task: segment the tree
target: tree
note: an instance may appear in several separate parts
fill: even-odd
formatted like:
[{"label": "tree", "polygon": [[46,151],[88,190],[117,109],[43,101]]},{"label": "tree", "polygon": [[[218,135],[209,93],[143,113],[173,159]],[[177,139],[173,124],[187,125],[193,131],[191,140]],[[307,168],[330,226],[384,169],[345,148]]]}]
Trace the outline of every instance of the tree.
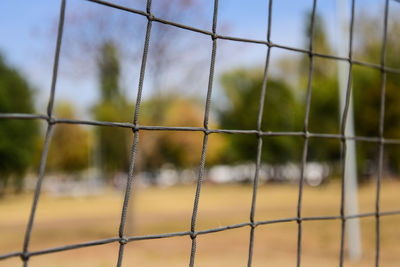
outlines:
[{"label": "tree", "polygon": [[99,78],[100,82],[101,92],[101,97],[103,100],[116,101],[121,101],[121,94],[119,86],[120,66],[118,55],[116,47],[112,41],[104,42],[101,48],[101,55],[98,59]]},{"label": "tree", "polygon": [[[89,132],[84,129],[81,125],[57,124],[53,133],[50,148],[48,153],[47,166],[50,171],[74,172],[83,170],[88,168],[89,158],[89,148],[91,140],[90,139]],[[76,119],[76,117],[73,106],[67,102],[57,104],[56,111],[59,117]]]},{"label": "tree", "polygon": [[[379,136],[381,86],[382,76],[380,71],[369,68],[361,67],[355,67],[353,77],[355,120],[356,135],[367,136]],[[356,57],[361,58],[365,61],[370,62],[379,62],[381,58],[382,40],[383,28],[382,23],[382,18],[373,18],[364,16],[360,19],[362,27],[357,36],[357,42]],[[400,117],[400,75],[388,72],[385,87],[385,99],[384,134],[384,138],[400,138],[400,123],[398,118]],[[400,41],[400,25],[399,21],[393,21],[389,26],[386,45],[386,65],[397,68],[400,67],[400,50],[398,45]],[[400,151],[395,146],[387,145],[384,151],[384,171],[400,172]],[[358,150],[364,160],[369,162],[373,165],[369,167],[369,171],[376,172],[377,168],[379,154],[376,146],[367,146],[365,145]]]},{"label": "tree", "polygon": [[[113,122],[120,121],[126,122],[130,120],[133,109],[128,103],[124,94],[119,85],[120,67],[118,52],[112,41],[106,41],[101,48],[101,54],[97,61],[99,74],[99,85],[101,93],[101,100],[93,109],[94,116],[96,120]],[[97,142],[96,146],[99,150],[98,153],[100,157],[100,166],[104,173],[110,178],[113,173],[120,171],[124,171],[128,170],[129,164],[129,153],[131,130],[116,127],[96,127]]]},{"label": "tree", "polygon": [[[262,127],[263,131],[302,131],[304,124],[305,108],[308,83],[309,58],[305,54],[297,63],[292,59],[283,59],[284,64],[298,66],[298,84],[290,84],[284,79],[288,75],[275,75],[276,79],[269,78],[267,85]],[[221,110],[220,115],[222,126],[231,129],[256,129],[259,98],[263,80],[262,70],[237,70],[223,75],[222,82],[226,95],[229,100],[229,109]],[[318,133],[339,133],[339,109],[336,72],[336,66],[334,62],[330,63],[314,57],[310,110],[308,131]],[[281,163],[291,160],[300,161],[302,142],[296,142],[294,138],[286,137],[264,139],[263,148],[263,159],[270,163]],[[335,140],[327,140],[317,145],[310,141],[308,153],[308,160],[336,162],[340,157],[340,147]],[[231,143],[230,147],[232,160],[247,160],[254,159],[256,152],[255,140],[238,135],[233,135],[229,137]],[[313,49],[321,53],[331,53],[328,45],[322,18],[316,13],[314,24],[313,43]],[[306,15],[305,40],[308,45],[311,32],[309,24],[311,13]]]},{"label": "tree", "polygon": [[[263,79],[263,72],[259,69],[239,69],[224,74],[221,80],[228,103],[227,108],[221,108],[218,113],[222,128],[227,129],[257,129],[257,122],[259,106],[259,101]],[[291,88],[281,80],[275,80],[271,78],[268,80],[264,111],[263,112],[262,131],[291,131],[298,127],[298,106],[293,92]],[[298,148],[296,142],[290,138],[270,138],[265,140],[263,147],[263,158],[270,163],[282,163],[296,158],[298,153]],[[236,134],[228,136],[228,146],[225,160],[229,162],[249,160],[255,160],[257,145],[257,138],[255,135],[249,136]]]},{"label": "tree", "polygon": [[[326,60],[314,58],[314,68],[312,84],[312,94],[309,123],[310,132],[338,133],[340,129],[339,121],[341,114],[339,114],[338,91],[336,64],[331,64]],[[355,130],[356,136],[378,137],[379,133],[381,86],[382,72],[371,68],[353,65],[352,82]],[[380,19],[363,15],[359,20],[360,30],[355,33],[354,57],[367,62],[380,62],[382,43],[383,26]],[[389,138],[400,138],[400,125],[399,121],[400,113],[400,92],[399,88],[400,80],[400,75],[388,73],[386,83],[384,129],[384,137]],[[357,157],[359,173],[364,174],[377,171],[378,157],[378,146],[357,142]],[[400,67],[400,50],[398,44],[400,40],[400,25],[398,21],[393,21],[389,26],[389,31],[386,47],[386,65],[394,67]],[[334,162],[340,160],[340,153],[338,142],[333,140],[326,140],[323,145],[309,147],[309,158],[314,159]],[[319,52],[330,53],[330,48],[326,41],[324,26],[320,17],[316,14],[313,44],[315,49]],[[384,170],[400,171],[400,151],[392,146],[386,146],[384,153]],[[307,55],[301,61],[306,65]],[[310,32],[309,27],[305,32],[308,37]],[[302,88],[307,83],[304,78]],[[306,77],[304,71],[301,76]]]},{"label": "tree", "polygon": [[[189,132],[183,131],[165,132],[159,131],[149,132],[145,131],[141,133],[138,155],[138,165],[141,170],[152,171],[159,169],[163,164],[170,164],[178,168],[190,168],[199,164],[202,150],[202,140],[203,134],[198,132]],[[198,99],[183,97],[176,94],[169,94],[158,97],[154,97],[142,104],[141,119],[141,123],[147,125],[181,126],[202,125],[204,117],[204,107],[199,103]],[[209,138],[207,149],[206,165],[213,165],[220,161],[222,152],[225,148],[226,144],[225,137],[219,134]],[[215,127],[215,123],[211,122],[211,127]],[[157,111],[153,108],[157,106]]]},{"label": "tree", "polygon": [[[2,194],[10,179],[13,178],[18,189],[21,189],[24,175],[31,164],[34,153],[35,141],[38,134],[38,126],[36,122],[32,120],[14,120],[9,119],[0,121],[0,194]],[[8,66],[0,54],[0,113],[34,113],[33,94],[33,89],[18,71]]]},{"label": "tree", "polygon": [[[337,67],[336,62],[314,57],[313,66],[313,74],[311,84],[311,98],[309,120],[308,131],[315,133],[323,133],[338,134],[340,131],[340,121],[341,115],[339,109],[339,96],[337,76]],[[326,139],[324,140],[311,140],[308,151],[308,160],[315,161],[327,161],[333,163],[340,161],[340,145],[338,141],[333,139]],[[329,45],[325,30],[324,22],[321,16],[317,13],[314,18],[313,47],[314,51],[326,54],[333,54]],[[305,97],[308,84],[308,67],[310,63],[308,55],[304,55],[301,61],[299,72],[301,76],[300,85],[303,91],[304,98],[303,102],[305,103]],[[305,37],[306,43],[309,43],[309,39],[311,35],[310,20],[311,22],[311,12],[305,16]]]}]

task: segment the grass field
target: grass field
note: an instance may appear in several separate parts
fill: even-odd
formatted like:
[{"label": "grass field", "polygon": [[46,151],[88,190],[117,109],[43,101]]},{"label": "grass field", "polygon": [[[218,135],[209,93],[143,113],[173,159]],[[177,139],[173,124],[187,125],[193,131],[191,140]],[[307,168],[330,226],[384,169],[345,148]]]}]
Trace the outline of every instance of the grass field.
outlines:
[{"label": "grass field", "polygon": [[[29,249],[36,250],[117,236],[122,202],[122,193],[107,191],[100,195],[79,198],[59,197],[43,194],[40,200]],[[142,235],[189,230],[195,188],[195,184],[165,188],[146,188],[136,189],[133,195],[128,220],[129,235]],[[197,226],[198,230],[245,222],[249,220],[252,190],[251,185],[240,185],[220,186],[204,184],[202,188]],[[296,260],[297,222],[287,222],[256,227],[253,266],[295,266]],[[246,266],[248,257],[249,227],[198,236],[196,266]],[[136,241],[128,244],[124,256],[124,266],[188,266],[191,242],[188,236],[154,240]],[[303,223],[302,266],[339,266],[340,220],[327,220],[325,221],[307,221]],[[18,195],[9,195],[0,200],[0,254],[20,250],[32,199],[32,194]],[[98,266],[102,267],[115,266],[119,243],[98,246],[32,257],[29,266]],[[267,184],[259,186],[257,202],[256,220],[265,220],[296,216],[296,206],[299,189],[294,185]],[[340,183],[333,182],[318,188],[305,187],[303,202],[303,216],[338,215],[340,203]],[[400,266],[400,215],[381,217],[381,266]],[[346,259],[345,266],[374,266],[375,248],[375,217],[361,218],[363,255],[361,261],[354,263]],[[386,180],[382,186],[381,211],[400,210],[400,182]],[[375,210],[375,183],[360,186],[359,195],[360,212],[370,212]],[[21,266],[21,261],[18,257],[0,261],[0,266]]]}]

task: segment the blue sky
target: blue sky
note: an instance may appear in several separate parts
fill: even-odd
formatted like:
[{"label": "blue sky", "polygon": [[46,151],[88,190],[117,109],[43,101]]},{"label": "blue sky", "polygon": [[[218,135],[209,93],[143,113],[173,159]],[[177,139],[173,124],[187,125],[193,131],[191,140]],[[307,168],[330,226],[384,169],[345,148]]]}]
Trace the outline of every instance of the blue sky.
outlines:
[{"label": "blue sky", "polygon": [[[44,112],[50,86],[55,44],[57,23],[60,1],[50,0],[1,0],[0,8],[0,51],[5,57],[8,63],[21,71],[37,89],[37,99],[38,112]],[[268,4],[266,0],[241,1],[227,0],[220,0],[217,32],[226,35],[262,40],[266,40]],[[59,78],[57,88],[57,100],[66,99],[70,100],[82,110],[86,110],[96,102],[98,96],[96,72],[94,68],[93,62],[83,66],[73,62],[69,62],[67,46],[64,42],[62,49]],[[306,12],[311,9],[312,0],[275,0],[273,6],[272,29],[272,41],[283,45],[304,48],[306,44],[304,38],[304,20]],[[217,76],[227,70],[239,66],[262,66],[265,59],[266,48],[262,45],[246,44],[227,41],[221,41],[218,47],[216,68]],[[317,10],[324,19],[325,24],[332,49],[336,44],[336,0],[318,0]],[[182,23],[210,30],[212,21],[213,1],[203,0],[199,11],[182,18]],[[68,0],[67,4],[65,34],[73,33],[70,24],[74,20],[76,15],[98,5],[82,0]],[[122,62],[124,83],[130,98],[134,98],[137,85],[138,64],[126,61]],[[357,4],[356,13],[361,11],[379,14],[382,10],[384,0],[358,0]],[[204,41],[203,48],[193,51],[200,57],[205,56],[205,61],[209,60],[211,40],[201,36],[198,42]],[[109,2],[123,3],[129,7],[145,10],[145,0],[125,0],[113,1]],[[274,49],[272,57],[274,61],[292,55],[284,50]],[[201,85],[206,91],[206,82],[208,71],[207,66],[201,69]],[[157,16],[157,7],[165,0],[153,0],[154,8],[153,13]],[[139,57],[141,47],[132,46],[130,51]],[[179,78],[179,66],[177,72],[169,74],[171,81]],[[70,75],[71,69],[81,75]],[[147,95],[151,94],[149,84],[146,89]],[[135,38],[142,38],[144,33],[140,32]],[[111,11],[118,17],[121,11]],[[121,16],[138,16],[125,13]],[[96,7],[105,11],[105,7]]]}]

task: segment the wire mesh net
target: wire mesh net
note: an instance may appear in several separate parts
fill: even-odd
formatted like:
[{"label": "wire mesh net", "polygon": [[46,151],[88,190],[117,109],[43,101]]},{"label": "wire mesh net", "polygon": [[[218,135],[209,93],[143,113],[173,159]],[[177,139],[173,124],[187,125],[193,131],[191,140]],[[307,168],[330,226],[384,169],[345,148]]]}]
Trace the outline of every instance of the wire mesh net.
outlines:
[{"label": "wire mesh net", "polygon": [[[311,32],[308,49],[303,49],[281,45],[271,40],[271,26],[273,10],[272,0],[269,1],[267,36],[266,40],[247,39],[221,35],[217,33],[218,0],[214,0],[212,27],[209,31],[163,19],[152,13],[152,1],[148,0],[146,10],[143,11],[100,0],[88,0],[92,3],[127,12],[133,15],[147,17],[147,23],[134,116],[132,123],[122,122],[112,122],[58,118],[54,116],[54,103],[61,45],[63,37],[64,22],[67,0],[62,0],[60,11],[50,95],[46,115],[13,113],[0,113],[0,119],[37,120],[47,121],[47,128],[34,197],[26,230],[22,250],[0,255],[0,261],[14,257],[20,257],[24,266],[27,266],[31,258],[40,255],[112,243],[119,243],[119,248],[117,266],[121,266],[125,248],[128,243],[142,240],[159,239],[181,236],[185,236],[191,239],[191,249],[188,253],[190,266],[194,266],[198,237],[236,228],[249,228],[248,266],[252,265],[255,229],[263,225],[290,222],[297,222],[297,266],[301,265],[303,231],[303,222],[310,221],[336,220],[341,222],[340,249],[340,266],[343,265],[344,257],[346,222],[351,219],[367,217],[375,218],[376,225],[375,264],[379,266],[381,230],[380,222],[382,216],[392,216],[400,214],[400,210],[380,211],[380,194],[385,145],[400,144],[400,139],[389,139],[384,137],[385,87],[386,78],[388,73],[400,74],[400,69],[392,68],[385,65],[385,56],[390,0],[385,0],[384,19],[384,27],[382,31],[382,46],[380,64],[373,64],[353,59],[353,37],[355,0],[351,4],[350,31],[349,30],[348,56],[344,57],[314,52],[313,37],[317,0],[313,1],[310,25]],[[118,235],[113,238],[92,241],[33,251],[29,247],[38,202],[41,192],[49,146],[54,128],[58,124],[78,124],[111,127],[124,127],[132,130],[133,140],[130,157],[130,165],[121,214]],[[134,168],[140,133],[144,131],[194,131],[203,133],[202,149],[190,227],[187,231],[137,236],[126,236],[126,227],[129,198],[135,182]],[[138,124],[148,54],[153,23],[159,23],[189,31],[196,32],[210,37],[211,54],[206,102],[204,109],[203,127],[190,127],[148,126]],[[205,167],[205,162],[209,136],[219,134],[241,134],[257,136],[258,140],[255,171],[253,175],[253,189],[249,221],[205,230],[197,230],[196,225]],[[265,45],[267,49],[265,60],[264,76],[259,101],[257,128],[249,130],[221,129],[212,129],[209,125],[210,110],[213,88],[217,46],[218,40],[229,40],[235,42],[252,43]],[[259,221],[255,219],[257,194],[262,155],[263,137],[273,137],[275,136],[296,136],[303,139],[303,145],[300,177],[298,187],[297,216]],[[266,132],[261,130],[265,100],[268,96],[267,80],[272,49],[282,49],[309,56],[307,91],[303,131],[295,132]],[[310,139],[339,139],[341,146],[342,178],[340,204],[340,215],[303,217],[302,208],[304,178]],[[344,62],[348,65],[346,97],[339,134],[322,134],[309,131],[309,120],[314,62],[315,57]],[[345,213],[346,189],[344,179],[347,145],[349,140],[371,142],[379,145],[378,174],[374,212],[354,214]],[[379,136],[347,136],[346,131],[351,95],[351,75],[354,64],[381,71]]]}]

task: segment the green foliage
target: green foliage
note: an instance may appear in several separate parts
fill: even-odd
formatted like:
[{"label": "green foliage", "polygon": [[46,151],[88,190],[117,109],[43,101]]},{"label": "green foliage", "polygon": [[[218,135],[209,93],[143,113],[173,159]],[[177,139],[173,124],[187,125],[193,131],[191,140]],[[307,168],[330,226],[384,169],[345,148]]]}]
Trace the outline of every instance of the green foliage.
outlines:
[{"label": "green foliage", "polygon": [[[298,89],[291,88],[282,81],[275,79],[268,80],[262,126],[262,131],[302,131],[303,125],[310,60],[307,54],[300,61]],[[240,69],[225,74],[221,80],[228,100],[228,107],[220,110],[219,115],[223,128],[234,129],[257,129],[257,116],[259,105],[259,100],[263,79],[262,70],[252,69]],[[308,130],[314,133],[323,133],[336,134],[340,133],[340,124],[339,97],[337,77],[337,66],[335,61],[314,57],[313,62],[312,88]],[[352,75],[355,130],[358,136],[379,137],[382,73],[378,70],[354,65]],[[388,73],[385,85],[385,99],[384,138],[400,138],[400,75]],[[374,19],[364,18],[360,24],[364,27],[358,40],[356,52],[357,56],[368,62],[379,60],[382,47],[382,36],[374,35],[375,31],[381,33],[381,30],[371,30],[380,25]],[[299,149],[289,136],[280,138],[263,138],[263,158],[270,163],[279,163],[296,159]],[[331,139],[310,140],[308,151],[308,160],[319,161],[326,161],[336,164],[340,159],[340,141]],[[244,135],[229,135],[228,158],[232,161],[254,160],[256,153],[256,140]],[[386,54],[387,64],[394,67],[400,67],[400,50],[398,44],[400,40],[400,24],[394,21],[390,26],[390,33],[388,37]],[[365,172],[367,164],[369,169],[376,168],[378,157],[377,145],[365,145],[358,141],[357,146],[359,172]],[[313,50],[324,53],[331,53],[326,37],[322,20],[317,14],[315,20],[315,26],[313,40]],[[384,155],[384,167],[386,171],[400,171],[400,150],[394,146],[385,146]],[[305,35],[308,40],[310,33],[310,29],[306,26]],[[306,18],[309,22],[309,14]]]},{"label": "green foliage", "polygon": [[[341,115],[339,109],[339,96],[337,76],[337,65],[335,61],[314,57],[313,60],[313,70],[311,84],[311,98],[309,118],[308,131],[313,133],[340,134],[340,121]],[[337,140],[331,139],[324,139],[322,140],[311,140],[308,149],[308,160],[313,161],[327,161],[333,163],[340,161],[340,144]],[[317,13],[315,16],[313,37],[313,50],[321,53],[332,54],[325,31],[325,29],[322,17]],[[308,55],[304,55],[301,60],[299,72],[301,76],[300,83],[300,87],[303,88],[303,95],[305,96],[309,81],[308,82],[310,60]],[[305,21],[307,25],[305,33],[305,38],[308,45],[311,32],[310,25],[311,13],[306,15]],[[303,101],[304,105],[303,109],[305,109],[305,98]]]},{"label": "green foliage", "polygon": [[[101,49],[101,54],[98,60],[99,77],[101,93],[101,100],[93,109],[95,119],[101,121],[120,121],[127,122],[131,120],[131,115],[133,111],[126,99],[119,86],[120,66],[117,50],[115,46],[112,42],[105,42]],[[107,174],[107,177],[111,177],[110,174],[120,171],[127,171],[129,166],[129,152],[130,142],[132,134],[130,130],[118,127],[96,127],[96,146],[99,150],[100,162],[101,169]]]},{"label": "green foliage", "polygon": [[99,78],[102,96],[102,99],[105,100],[117,99],[121,97],[119,85],[120,66],[117,49],[114,43],[109,40],[102,45],[101,50],[101,55],[97,61],[99,72]]},{"label": "green foliage", "polygon": [[[0,121],[0,183],[7,184],[8,179],[13,176],[19,185],[22,181],[24,174],[30,165],[33,157],[35,142],[38,132],[38,126],[36,122],[32,120],[13,120],[8,119]],[[33,91],[28,83],[18,71],[6,65],[5,60],[0,56],[0,113],[11,113],[15,112],[22,113],[34,113],[33,95]],[[1,192],[1,184],[0,187]]]},{"label": "green foliage", "polygon": [[[328,46],[323,20],[320,14],[316,13],[315,15],[314,22],[313,43],[313,50],[318,52],[321,53],[329,53],[330,51],[329,44]],[[306,15],[305,23],[306,27],[305,34],[306,44],[308,48],[309,42],[309,38],[311,35],[311,12]]]},{"label": "green foliage", "polygon": [[[363,136],[379,136],[382,80],[382,75],[380,71],[369,68],[361,67],[355,67],[353,74],[353,82],[355,106],[355,118],[356,134]],[[400,74],[387,73],[385,85],[384,136],[386,138],[400,138],[400,123],[399,119],[400,115]],[[382,45],[382,36],[373,35],[376,32],[381,32],[376,28],[381,25],[374,19],[363,18],[363,22],[364,28],[359,38],[362,40],[359,50],[362,51],[361,57],[369,62],[380,61]],[[395,21],[389,27],[389,31],[386,50],[386,65],[400,68],[400,50],[398,44],[400,41],[400,24]],[[385,146],[384,157],[385,170],[400,172],[400,152],[397,146]],[[364,146],[359,149],[359,156],[364,160],[375,162],[375,169],[378,161],[378,153],[376,147],[370,146]]]},{"label": "green foliage", "polygon": [[[309,118],[308,131],[314,133],[339,134],[340,130],[339,96],[336,66],[336,62],[318,58],[315,58],[313,63],[314,69],[311,87],[312,88]],[[318,145],[310,145],[308,151],[308,160],[313,161],[324,161],[335,162],[340,160],[340,146],[336,140],[332,139],[324,139],[322,143],[317,141]],[[308,79],[303,81],[304,88],[308,82]]]},{"label": "green foliage", "polygon": [[[219,116],[222,128],[227,129],[257,129],[257,122],[260,97],[263,80],[263,72],[258,69],[240,69],[224,74],[221,81],[226,95],[228,99],[228,107],[219,110]],[[261,127],[263,131],[292,131],[298,127],[298,104],[291,89],[283,81],[279,80],[269,79],[267,85],[265,105],[263,112],[263,118]],[[228,135],[229,144],[226,159],[228,162],[244,160],[254,160],[256,154],[257,142],[257,137],[254,135],[235,135]],[[289,138],[275,138],[273,142],[268,140],[263,144],[263,156],[268,162],[273,163],[284,162],[294,158],[298,152],[296,144]]]},{"label": "green foliage", "polygon": [[[336,62],[329,60],[313,57],[313,69],[311,85],[311,96],[308,131],[315,133],[323,133],[338,134],[340,130],[339,97],[337,77]],[[317,142],[319,145],[310,145],[308,151],[308,160],[315,161],[335,161],[339,160],[340,154],[340,147],[335,140],[327,139],[322,142]],[[315,14],[313,38],[313,49],[321,53],[331,54],[332,52],[328,43],[322,18],[318,13]],[[301,76],[300,83],[303,99],[301,99],[302,104],[302,109],[305,110],[306,97],[309,80],[309,70],[310,60],[308,55],[304,55],[301,60],[299,72]],[[306,29],[305,34],[306,45],[308,45],[311,32],[311,12],[305,16]]]},{"label": "green foliage", "polygon": [[[379,136],[381,105],[381,81],[382,77],[379,71],[359,67],[354,70],[353,82],[354,94],[355,123],[356,135],[362,136],[377,137]],[[400,86],[400,77],[396,77],[392,75],[388,75],[386,80],[385,93],[384,138],[400,138],[400,124],[398,119],[400,116]],[[377,171],[377,167],[379,155],[377,148],[377,144],[374,146],[365,144],[360,142],[358,148],[358,162],[365,170],[367,162],[370,165],[366,171],[370,172]],[[400,171],[400,151],[396,145],[387,145],[384,150],[384,171],[392,171],[396,172]]]},{"label": "green foliage", "polygon": [[[128,129],[117,127],[96,127],[96,145],[100,158],[100,166],[107,175],[120,171],[127,171],[129,166],[129,149],[131,145],[130,140],[131,140],[132,132]],[[130,117],[128,116],[130,110],[128,105],[123,101],[119,106],[109,101],[103,101],[94,108],[95,119],[101,121],[123,121],[128,122]]]}]

